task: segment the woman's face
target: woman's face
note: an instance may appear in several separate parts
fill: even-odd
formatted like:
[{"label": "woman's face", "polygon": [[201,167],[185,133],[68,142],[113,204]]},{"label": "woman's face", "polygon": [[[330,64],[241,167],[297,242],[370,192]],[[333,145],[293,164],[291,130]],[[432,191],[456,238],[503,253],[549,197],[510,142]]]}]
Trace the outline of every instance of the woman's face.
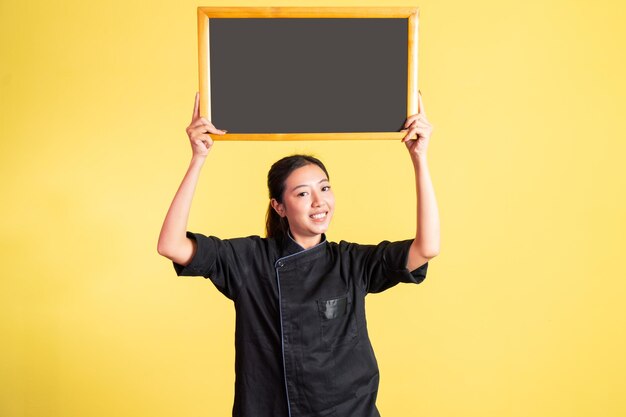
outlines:
[{"label": "woman's face", "polygon": [[291,233],[295,240],[306,249],[320,242],[321,234],[327,232],[334,210],[334,195],[327,177],[323,170],[315,164],[309,164],[294,170],[286,180],[282,204],[273,199],[271,204],[281,217],[287,217]]}]

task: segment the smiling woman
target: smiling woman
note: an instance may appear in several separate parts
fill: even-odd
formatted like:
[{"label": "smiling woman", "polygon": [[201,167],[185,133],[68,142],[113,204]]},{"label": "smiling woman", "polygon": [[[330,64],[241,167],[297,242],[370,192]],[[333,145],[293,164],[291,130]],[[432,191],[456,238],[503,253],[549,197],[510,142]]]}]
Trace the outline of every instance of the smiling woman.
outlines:
[{"label": "smiling woman", "polygon": [[187,131],[192,148],[192,161],[166,216],[158,242],[158,252],[173,261],[177,275],[208,277],[219,291],[234,302],[236,313],[236,378],[233,417],[294,417],[298,416],[377,417],[378,368],[366,327],[365,295],[380,292],[401,283],[419,283],[425,279],[429,260],[439,253],[439,221],[437,207],[426,161],[426,151],[432,129],[425,116],[420,98],[420,112],[406,120],[404,141],[415,169],[418,200],[416,238],[395,242],[384,241],[376,245],[363,245],[342,241],[338,243],[327,241],[325,235],[333,216],[335,201],[327,170],[321,161],[309,155],[294,155],[283,158],[272,165],[268,174],[269,204],[266,220],[266,237],[253,236],[244,238],[222,239],[186,231],[192,199],[202,166],[213,145],[212,135],[225,134],[205,118],[199,116],[197,94],[192,119]]},{"label": "smiling woman", "polygon": [[334,195],[331,189],[327,171],[322,162],[315,158],[307,155],[295,155],[278,160],[272,167],[268,175],[268,188],[270,192],[270,203],[267,214],[266,235],[270,237],[279,237],[286,232],[290,232],[292,236],[303,248],[307,249],[319,243],[321,238],[321,234],[327,232],[334,210]]}]

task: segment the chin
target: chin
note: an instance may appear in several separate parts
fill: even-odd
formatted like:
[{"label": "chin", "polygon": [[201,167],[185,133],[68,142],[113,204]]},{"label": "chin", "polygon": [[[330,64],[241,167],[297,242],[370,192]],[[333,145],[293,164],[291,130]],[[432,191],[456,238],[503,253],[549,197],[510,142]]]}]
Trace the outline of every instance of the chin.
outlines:
[{"label": "chin", "polygon": [[318,227],[316,229],[319,234],[326,233],[329,228],[330,224],[324,224],[326,225],[321,225]]},{"label": "chin", "polygon": [[307,232],[312,235],[320,235],[324,233],[328,230],[328,227],[326,226],[314,226],[308,228]]}]

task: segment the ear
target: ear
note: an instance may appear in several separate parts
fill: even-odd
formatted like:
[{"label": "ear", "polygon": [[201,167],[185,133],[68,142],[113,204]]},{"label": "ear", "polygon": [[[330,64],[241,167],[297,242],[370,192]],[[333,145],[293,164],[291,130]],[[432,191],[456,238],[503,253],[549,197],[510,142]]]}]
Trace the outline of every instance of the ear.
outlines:
[{"label": "ear", "polygon": [[280,217],[285,217],[285,209],[283,204],[278,202],[276,199],[272,198],[270,202],[272,207],[277,213]]}]

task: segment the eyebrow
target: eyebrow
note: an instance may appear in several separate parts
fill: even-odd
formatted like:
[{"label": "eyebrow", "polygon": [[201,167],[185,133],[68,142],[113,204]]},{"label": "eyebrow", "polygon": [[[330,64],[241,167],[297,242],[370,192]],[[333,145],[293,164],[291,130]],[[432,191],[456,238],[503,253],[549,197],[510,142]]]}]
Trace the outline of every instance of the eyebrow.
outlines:
[{"label": "eyebrow", "polygon": [[[309,185],[305,184],[301,184],[303,185],[299,185],[293,188],[291,191],[294,191],[298,189],[299,188],[305,187],[309,187]],[[320,184],[324,182],[328,182],[330,181],[326,178],[324,178],[317,183]]]}]

